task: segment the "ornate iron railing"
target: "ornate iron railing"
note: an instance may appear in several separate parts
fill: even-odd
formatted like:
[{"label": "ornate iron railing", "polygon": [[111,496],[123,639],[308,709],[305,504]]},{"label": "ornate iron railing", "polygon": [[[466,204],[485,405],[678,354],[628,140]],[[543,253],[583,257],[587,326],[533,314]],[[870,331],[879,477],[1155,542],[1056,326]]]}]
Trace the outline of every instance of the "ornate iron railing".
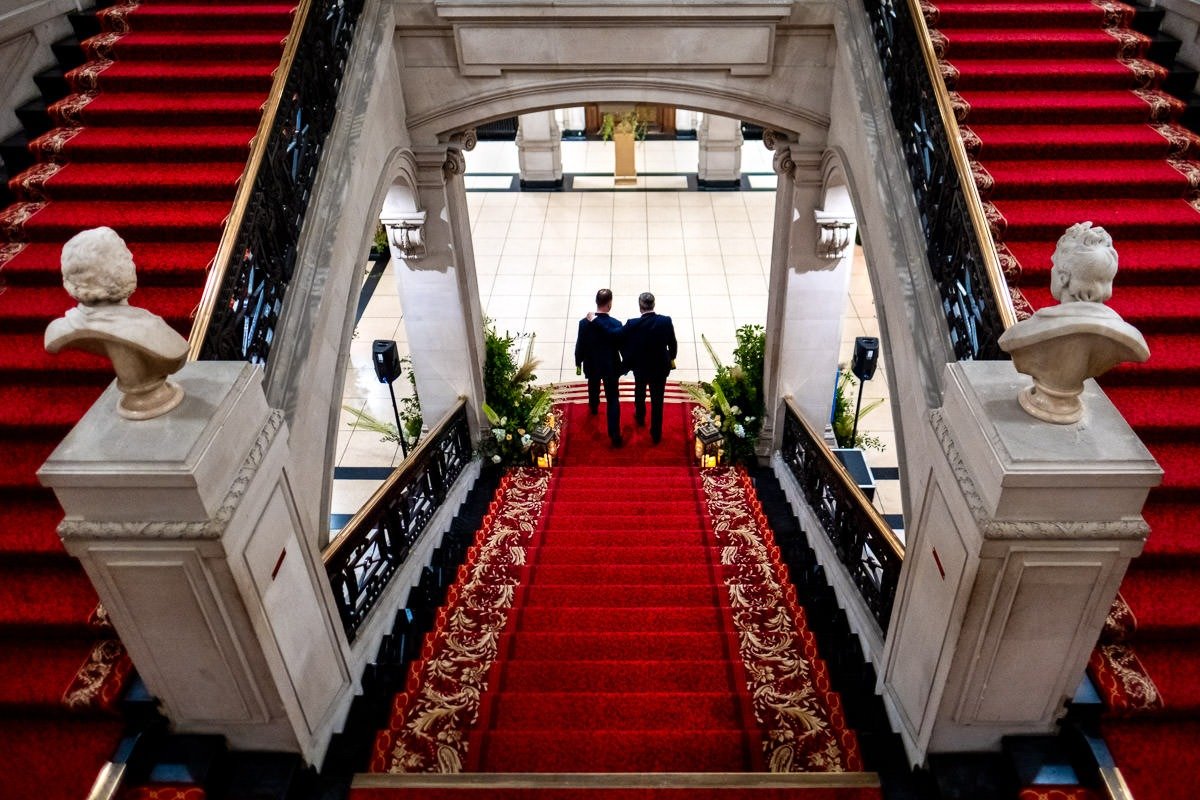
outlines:
[{"label": "ornate iron railing", "polygon": [[787,399],[781,457],[797,481],[806,500],[879,625],[882,633],[886,634],[902,565],[904,548],[891,529],[820,437],[815,434],[793,402]]},{"label": "ornate iron railing", "polygon": [[956,359],[1006,359],[996,340],[1015,320],[1012,302],[953,111],[918,0],[863,0],[881,62],[894,123],[900,137],[926,242],[928,260],[938,287]]},{"label": "ornate iron railing", "polygon": [[299,239],[325,140],[332,127],[344,71],[364,0],[302,0],[297,10],[243,176],[211,270],[192,331],[189,358],[267,362],[286,291],[295,269]]},{"label": "ornate iron railing", "polygon": [[352,641],[396,571],[403,564],[435,513],[442,505],[455,481],[472,459],[472,447],[464,401],[460,401],[457,406],[443,418],[381,486],[324,551],[323,559],[347,636]]}]

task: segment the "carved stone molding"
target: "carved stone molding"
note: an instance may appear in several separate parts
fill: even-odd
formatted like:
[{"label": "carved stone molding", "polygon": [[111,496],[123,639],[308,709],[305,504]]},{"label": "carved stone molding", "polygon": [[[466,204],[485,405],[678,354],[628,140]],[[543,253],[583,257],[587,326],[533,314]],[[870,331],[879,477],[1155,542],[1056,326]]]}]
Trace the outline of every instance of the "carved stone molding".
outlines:
[{"label": "carved stone molding", "polygon": [[1145,538],[1150,532],[1149,525],[1142,518],[1105,521],[997,520],[991,517],[940,408],[929,411],[929,420],[973,517],[985,539],[1074,539],[1117,538],[1122,539]]},{"label": "carved stone molding", "polygon": [[448,149],[445,160],[442,165],[442,171],[444,179],[448,180],[453,177],[465,175],[466,167],[465,158],[462,151],[457,149]]},{"label": "carved stone molding", "polygon": [[96,521],[66,519],[59,524],[58,533],[62,539],[121,539],[132,538],[155,539],[201,539],[214,540],[222,537],[230,520],[241,502],[284,422],[283,410],[273,409],[238,471],[218,510],[211,519],[199,522],[130,522]]}]

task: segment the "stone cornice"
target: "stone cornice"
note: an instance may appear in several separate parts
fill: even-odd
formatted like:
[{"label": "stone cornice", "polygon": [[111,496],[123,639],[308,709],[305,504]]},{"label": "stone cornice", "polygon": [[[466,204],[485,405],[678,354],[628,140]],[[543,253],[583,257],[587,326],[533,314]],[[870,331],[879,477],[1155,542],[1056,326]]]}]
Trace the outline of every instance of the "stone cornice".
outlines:
[{"label": "stone cornice", "polygon": [[238,471],[220,506],[211,519],[204,521],[175,522],[167,521],[145,522],[125,522],[64,519],[59,525],[58,532],[62,539],[168,539],[211,540],[222,538],[228,524],[261,466],[266,454],[284,423],[284,411],[273,409]]},{"label": "stone cornice", "polygon": [[940,409],[934,409],[929,412],[930,424],[973,517],[985,539],[1018,539],[1041,540],[1068,539],[1145,539],[1151,529],[1143,518],[1102,521],[1000,520],[991,516]]}]

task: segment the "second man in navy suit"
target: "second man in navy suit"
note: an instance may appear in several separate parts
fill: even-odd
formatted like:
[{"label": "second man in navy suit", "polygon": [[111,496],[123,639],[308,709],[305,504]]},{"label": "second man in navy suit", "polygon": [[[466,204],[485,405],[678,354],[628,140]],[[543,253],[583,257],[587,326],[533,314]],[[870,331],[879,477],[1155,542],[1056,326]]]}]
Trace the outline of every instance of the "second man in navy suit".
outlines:
[{"label": "second man in navy suit", "polygon": [[650,431],[652,440],[657,444],[661,439],[662,433],[665,384],[677,354],[677,342],[671,317],[655,314],[655,297],[649,292],[643,292],[638,299],[641,316],[627,321],[624,327],[622,348],[626,370],[632,370],[635,378],[635,419],[638,425],[644,425],[646,416],[645,396],[648,389],[650,397]]},{"label": "second man in navy suit", "polygon": [[575,351],[575,360],[577,371],[581,368],[588,381],[588,398],[591,414],[598,414],[600,387],[603,383],[605,396],[608,434],[614,447],[620,447],[623,443],[620,430],[619,379],[625,370],[622,363],[620,348],[622,329],[622,323],[608,315],[612,304],[612,292],[608,289],[600,289],[596,296],[596,313],[580,320]]}]

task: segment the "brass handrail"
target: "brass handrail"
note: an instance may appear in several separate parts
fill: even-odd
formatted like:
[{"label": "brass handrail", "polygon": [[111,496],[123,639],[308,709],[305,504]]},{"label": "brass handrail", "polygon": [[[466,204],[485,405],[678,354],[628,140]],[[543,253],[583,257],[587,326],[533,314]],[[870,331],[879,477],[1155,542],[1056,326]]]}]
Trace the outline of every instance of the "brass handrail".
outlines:
[{"label": "brass handrail", "polygon": [[301,0],[294,14],[292,25],[285,41],[284,51],[279,65],[274,72],[271,89],[257,130],[251,142],[251,150],[241,177],[230,214],[227,218],[217,252],[213,259],[189,338],[188,359],[193,361],[199,358],[223,285],[259,170],[261,166],[286,85],[313,0]]},{"label": "brass handrail", "polygon": [[420,462],[429,448],[433,447],[440,434],[465,405],[466,397],[460,397],[453,407],[440,419],[409,453],[402,463],[397,466],[360,509],[346,524],[336,537],[322,551],[323,564],[328,564],[337,554],[340,548],[353,538],[359,528],[366,524],[378,505],[411,468]]},{"label": "brass handrail", "polygon": [[794,415],[814,442],[821,444],[817,449],[827,464],[836,467],[836,473],[844,478],[845,484],[855,501],[865,512],[880,536],[898,558],[903,558],[905,547],[887,522],[854,480],[846,468],[828,447],[823,446],[824,438],[815,432],[791,396],[787,396],[783,399],[787,407]]},{"label": "brass handrail", "polygon": [[972,226],[979,243],[983,260],[1002,324],[1006,330],[1017,322],[1008,283],[1000,266],[996,246],[983,209],[982,201],[970,169],[969,161],[947,89],[938,68],[938,61],[919,0],[908,0],[907,4],[912,17],[926,67],[934,92],[941,120],[949,140],[950,150],[964,195]]}]

